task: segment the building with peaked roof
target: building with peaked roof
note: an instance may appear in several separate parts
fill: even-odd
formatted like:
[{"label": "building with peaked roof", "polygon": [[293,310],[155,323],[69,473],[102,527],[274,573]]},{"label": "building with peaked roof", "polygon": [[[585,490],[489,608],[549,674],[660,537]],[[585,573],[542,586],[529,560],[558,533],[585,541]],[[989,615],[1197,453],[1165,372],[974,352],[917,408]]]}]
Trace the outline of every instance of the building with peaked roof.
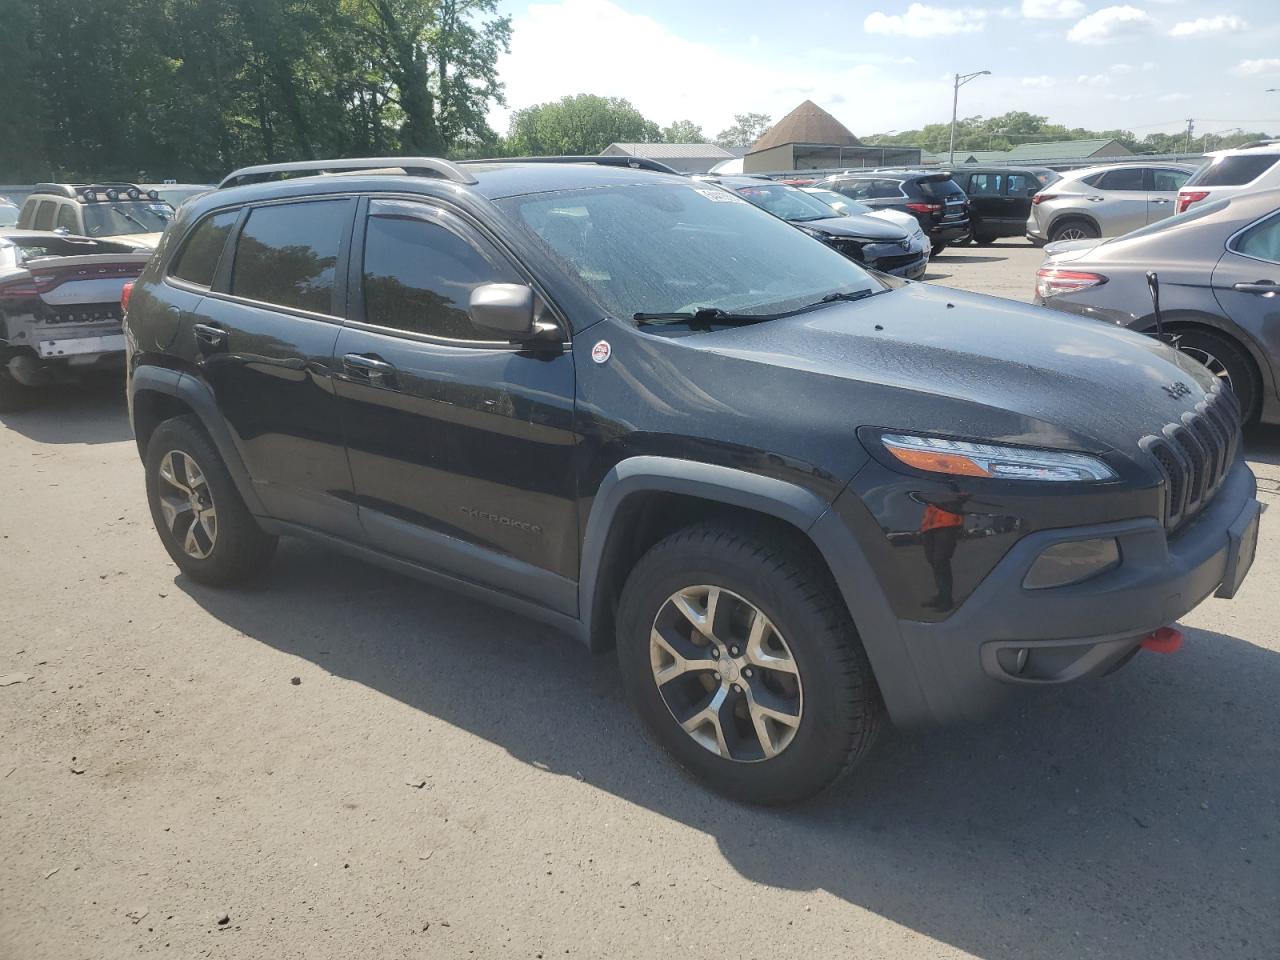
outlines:
[{"label": "building with peaked roof", "polygon": [[1114,139],[1097,138],[1091,139],[1020,144],[1006,151],[956,151],[956,163],[987,163],[1035,164],[1051,161],[1072,162],[1110,158],[1134,156],[1133,152]]},{"label": "building with peaked roof", "polygon": [[810,100],[806,100],[780,120],[750,147],[744,160],[744,173],[755,173],[911,164],[919,163],[920,150],[909,147],[864,147],[855,135],[829,113]]},{"label": "building with peaked roof", "polygon": [[636,156],[654,160],[665,164],[682,173],[705,174],[716,164],[733,158],[734,154],[714,144],[707,143],[612,143],[601,152],[600,156]]}]

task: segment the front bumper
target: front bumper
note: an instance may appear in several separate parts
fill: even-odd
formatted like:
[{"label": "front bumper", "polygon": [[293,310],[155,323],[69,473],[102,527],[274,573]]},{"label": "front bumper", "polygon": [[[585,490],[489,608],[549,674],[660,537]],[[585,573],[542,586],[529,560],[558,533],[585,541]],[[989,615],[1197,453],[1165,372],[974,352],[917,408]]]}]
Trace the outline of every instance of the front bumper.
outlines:
[{"label": "front bumper", "polygon": [[[876,624],[858,625],[891,716],[898,725],[917,726],[981,719],[1022,688],[1053,686],[1105,673],[1123,664],[1153,630],[1178,620],[1221,587],[1220,595],[1231,595],[1251,557],[1246,537],[1255,532],[1259,512],[1254,475],[1242,460],[1234,465],[1212,503],[1170,537],[1155,518],[1038,531],[1019,540],[966,600],[947,619],[931,623],[882,615]],[[1044,549],[1059,542],[1114,536],[1120,544],[1121,564],[1082,583],[1032,591],[1021,586],[1029,569]],[[860,615],[841,572],[833,569],[857,621]],[[867,625],[878,632],[871,638]]]}]

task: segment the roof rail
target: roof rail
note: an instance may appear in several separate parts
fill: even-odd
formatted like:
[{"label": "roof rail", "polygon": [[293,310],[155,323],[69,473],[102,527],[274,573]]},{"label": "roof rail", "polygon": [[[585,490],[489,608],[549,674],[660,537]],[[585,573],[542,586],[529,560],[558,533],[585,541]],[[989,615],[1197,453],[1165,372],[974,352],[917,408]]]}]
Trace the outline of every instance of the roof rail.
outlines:
[{"label": "roof rail", "polygon": [[32,190],[32,194],[51,194],[66,197],[75,197],[75,190],[71,187],[64,184],[50,183],[37,183]]},{"label": "roof rail", "polygon": [[444,179],[459,183],[474,184],[477,180],[449,160],[424,157],[378,157],[313,160],[259,165],[241,168],[226,176],[218,185],[219,189],[272,180],[341,172],[403,170],[405,175]]},{"label": "roof rail", "polygon": [[1252,149],[1280,144],[1280,139],[1271,138],[1248,142],[1233,149]]},{"label": "roof rail", "polygon": [[641,169],[657,172],[681,175],[680,172],[667,165],[653,159],[630,155],[611,156],[591,155],[565,155],[557,156],[503,157],[486,159],[461,161],[462,165],[477,163],[592,163],[597,165],[627,167],[634,169]]}]

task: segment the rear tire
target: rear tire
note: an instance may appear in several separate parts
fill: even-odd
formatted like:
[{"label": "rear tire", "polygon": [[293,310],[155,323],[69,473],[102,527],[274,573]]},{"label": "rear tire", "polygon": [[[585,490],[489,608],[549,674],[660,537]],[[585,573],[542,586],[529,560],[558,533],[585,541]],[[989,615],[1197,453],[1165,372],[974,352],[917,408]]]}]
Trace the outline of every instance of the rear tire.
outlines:
[{"label": "rear tire", "polygon": [[1224,335],[1198,328],[1174,331],[1179,336],[1178,347],[1180,351],[1202,363],[1216,376],[1226,381],[1234,393],[1240,405],[1243,422],[1247,424],[1257,417],[1261,392],[1261,378],[1252,359],[1243,348]]},{"label": "rear tire", "polygon": [[1079,218],[1071,218],[1059,222],[1053,226],[1050,236],[1050,241],[1055,242],[1064,240],[1087,239],[1099,238],[1101,234],[1098,228],[1090,222]]},{"label": "rear tire", "polygon": [[146,489],[153,520],[164,546],[177,566],[191,579],[208,585],[223,586],[258,578],[272,560],[278,539],[263,532],[244,504],[216,448],[192,417],[179,417],[162,422],[151,435],[145,458]]},{"label": "rear tire", "polygon": [[[650,549],[635,566],[625,584],[618,613],[618,652],[623,682],[631,700],[654,736],[675,761],[719,793],[754,804],[781,804],[807,799],[832,785],[869,751],[878,733],[884,711],[872,671],[846,607],[827,570],[802,545],[770,531],[733,523],[703,523],[677,531]],[[694,625],[708,607],[714,611],[711,624]]]}]

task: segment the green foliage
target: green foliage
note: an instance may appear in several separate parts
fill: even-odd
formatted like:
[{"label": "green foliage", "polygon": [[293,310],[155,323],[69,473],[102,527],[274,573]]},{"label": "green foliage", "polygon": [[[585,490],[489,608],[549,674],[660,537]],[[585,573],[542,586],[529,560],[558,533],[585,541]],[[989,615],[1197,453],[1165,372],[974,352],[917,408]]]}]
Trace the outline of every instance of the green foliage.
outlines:
[{"label": "green foliage", "polygon": [[[1091,139],[1114,139],[1135,153],[1156,155],[1195,152],[1238,145],[1252,140],[1267,138],[1263,132],[1236,133],[1225,137],[1210,136],[1207,147],[1203,136],[1195,136],[1188,142],[1185,132],[1169,134],[1153,133],[1140,139],[1128,130],[1117,129],[1097,131],[1049,123],[1049,118],[1014,110],[999,117],[986,118],[978,116],[959,119],[956,126],[956,150],[966,152],[1007,150],[1020,144],[1048,141]],[[949,149],[950,123],[936,123],[914,130],[865,138],[863,142],[874,145],[886,144],[918,146],[933,153],[944,153]]]},{"label": "green foliage", "polygon": [[0,0],[0,60],[6,84],[0,102],[0,183],[81,177],[208,181],[244,164],[311,157],[444,152],[455,144],[467,149],[496,142],[484,118],[490,103],[504,103],[495,63],[510,42],[510,17],[496,16],[497,0],[39,0]]},{"label": "green foliage", "polygon": [[689,120],[679,120],[666,127],[662,128],[661,135],[663,142],[670,143],[706,143],[706,138],[700,126]]},{"label": "green foliage", "polygon": [[510,128],[505,148],[510,155],[579,155],[598,154],[612,142],[654,143],[662,141],[662,133],[657,124],[646,119],[628,100],[581,94],[574,96],[567,96],[556,102],[541,104],[515,111],[511,117]]},{"label": "green foliage", "polygon": [[756,141],[770,128],[772,122],[770,115],[759,113],[748,113],[735,116],[735,123],[718,134],[714,142],[723,148],[738,147],[749,147]]}]

